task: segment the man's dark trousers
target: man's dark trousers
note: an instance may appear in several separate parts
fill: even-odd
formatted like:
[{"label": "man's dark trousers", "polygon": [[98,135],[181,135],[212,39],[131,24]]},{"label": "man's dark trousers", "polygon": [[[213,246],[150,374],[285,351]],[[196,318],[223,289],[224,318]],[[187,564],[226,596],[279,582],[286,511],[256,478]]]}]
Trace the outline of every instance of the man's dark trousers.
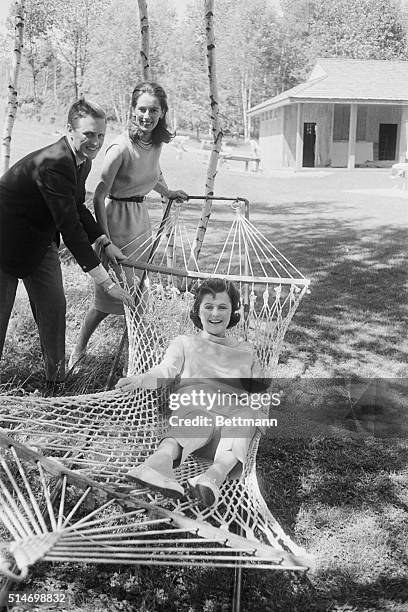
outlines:
[{"label": "man's dark trousers", "polygon": [[[63,286],[60,262],[56,244],[52,243],[48,248],[41,262],[31,274],[22,280],[28,294],[33,315],[38,327],[41,341],[41,347],[45,364],[46,376],[47,381],[63,381],[65,376],[65,327],[66,303]],[[0,269],[0,356],[2,353],[8,324],[15,298],[19,278]]]},{"label": "man's dark trousers", "polygon": [[18,278],[22,278],[30,299],[31,307],[39,329],[42,348],[46,365],[46,375],[49,382],[64,380],[64,362],[65,302],[59,261],[56,246],[61,235],[65,245],[72,253],[84,272],[88,272],[99,265],[100,261],[91,245],[103,232],[84,203],[86,194],[85,183],[91,167],[91,160],[87,159],[78,166],[76,157],[67,139],[63,137],[55,143],[33,152],[19,160],[0,177],[0,359],[10,314],[16,291]]}]

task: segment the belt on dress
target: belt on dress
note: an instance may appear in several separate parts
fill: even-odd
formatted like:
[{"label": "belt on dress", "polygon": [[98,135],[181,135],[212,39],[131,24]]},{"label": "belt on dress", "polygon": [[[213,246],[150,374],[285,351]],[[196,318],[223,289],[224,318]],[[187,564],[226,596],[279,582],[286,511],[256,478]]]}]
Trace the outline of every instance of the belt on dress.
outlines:
[{"label": "belt on dress", "polygon": [[122,198],[116,197],[109,193],[107,197],[113,200],[120,201],[125,201],[136,202],[140,203],[144,201],[145,197],[146,196],[131,196]]}]

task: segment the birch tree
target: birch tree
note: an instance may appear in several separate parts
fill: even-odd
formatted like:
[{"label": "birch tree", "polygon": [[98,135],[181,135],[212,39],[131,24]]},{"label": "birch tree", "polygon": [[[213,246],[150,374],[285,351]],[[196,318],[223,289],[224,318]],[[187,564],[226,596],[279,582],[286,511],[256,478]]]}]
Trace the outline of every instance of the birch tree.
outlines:
[{"label": "birch tree", "polygon": [[139,14],[140,23],[141,39],[141,44],[140,53],[142,68],[143,79],[147,81],[151,79],[151,75],[149,55],[149,22],[148,17],[147,4],[146,0],[138,0]]},{"label": "birch tree", "polygon": [[2,174],[9,168],[11,143],[12,132],[16,116],[18,103],[17,100],[17,90],[18,80],[23,44],[24,20],[24,12],[25,0],[16,0],[15,5],[15,14],[14,41],[13,59],[9,78],[8,93],[8,99],[4,129],[2,141],[2,151],[1,160],[2,160],[0,172]]},{"label": "birch tree", "polygon": [[212,200],[207,198],[214,195],[214,186],[217,170],[219,156],[221,149],[223,133],[220,124],[219,115],[218,92],[216,69],[215,43],[214,26],[214,0],[205,0],[205,22],[208,76],[211,126],[213,141],[212,150],[210,156],[205,187],[205,193],[206,199],[202,209],[200,221],[196,233],[191,259],[198,260],[199,255],[211,212],[212,206]]}]

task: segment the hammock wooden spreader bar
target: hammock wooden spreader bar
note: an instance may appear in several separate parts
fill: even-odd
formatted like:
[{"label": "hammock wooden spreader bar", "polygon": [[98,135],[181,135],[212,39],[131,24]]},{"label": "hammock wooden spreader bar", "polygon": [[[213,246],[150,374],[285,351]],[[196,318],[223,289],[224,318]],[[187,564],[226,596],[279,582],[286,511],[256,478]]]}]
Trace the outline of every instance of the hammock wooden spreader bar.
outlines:
[{"label": "hammock wooden spreader bar", "polygon": [[[85,476],[66,468],[56,460],[45,457],[0,432],[0,447],[5,451],[0,459],[0,519],[13,538],[8,548],[9,562],[14,561],[20,573],[15,575],[9,570],[4,559],[0,563],[0,572],[16,579],[24,579],[28,567],[39,560],[66,562],[131,563],[236,567],[305,570],[310,568],[311,562],[307,555],[299,556],[283,549],[282,545],[268,546],[256,540],[251,541],[232,532],[215,527],[209,523],[188,518],[180,512],[170,510],[117,491],[114,487],[100,484]],[[45,472],[62,479],[59,497],[52,504]],[[37,478],[35,488],[29,483],[33,478],[32,467],[26,471],[24,461],[36,467],[41,487],[39,491]],[[79,488],[75,502],[71,498],[67,508],[67,484]],[[87,501],[92,496],[97,496],[99,503],[97,509],[87,510]],[[39,508],[44,502],[47,510],[44,517]]]},{"label": "hammock wooden spreader bar", "polygon": [[[187,277],[197,279],[217,278],[222,279],[226,279],[226,274],[201,271],[185,270],[139,261],[132,265],[131,264],[121,263],[121,266],[126,267],[141,269],[178,277]],[[303,278],[291,278],[259,276],[249,276],[233,274],[228,274],[228,279],[235,282],[269,284],[274,284],[291,285],[302,287],[308,287],[311,280]]]},{"label": "hammock wooden spreader bar", "polygon": [[[271,285],[277,287],[285,286],[299,290],[303,287],[308,287],[310,282],[249,220],[249,202],[244,198],[233,198],[213,196],[209,200],[230,202],[228,209],[233,210],[233,223],[224,237],[225,227],[222,227],[220,239],[223,245],[215,263],[210,265],[215,255],[204,246],[200,263],[192,256],[192,243],[188,235],[186,224],[190,223],[187,207],[176,207],[172,217],[167,218],[166,232],[159,230],[154,242],[154,249],[151,248],[151,239],[146,235],[143,251],[138,251],[137,261],[122,264],[124,268],[133,268],[151,272],[163,275],[192,280],[203,280],[211,277],[223,279],[227,277],[241,286]],[[190,199],[203,199],[203,196],[190,196]]]}]

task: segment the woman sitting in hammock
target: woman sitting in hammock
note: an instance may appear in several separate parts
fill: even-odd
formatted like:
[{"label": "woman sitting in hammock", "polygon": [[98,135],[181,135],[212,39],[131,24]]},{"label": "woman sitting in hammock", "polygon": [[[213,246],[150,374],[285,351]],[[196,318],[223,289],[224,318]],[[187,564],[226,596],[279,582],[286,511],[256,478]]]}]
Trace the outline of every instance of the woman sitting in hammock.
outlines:
[{"label": "woman sitting in hammock", "polygon": [[[161,363],[145,373],[120,379],[116,386],[124,390],[135,388],[155,389],[176,379],[177,394],[171,394],[170,408],[174,410],[170,420],[170,429],[154,453],[144,463],[129,471],[126,477],[173,498],[184,496],[184,488],[177,482],[173,469],[173,462],[182,462],[193,452],[203,448],[205,456],[213,458],[213,464],[202,474],[187,481],[193,495],[206,507],[217,502],[220,492],[219,488],[233,469],[239,472],[245,459],[248,447],[256,428],[250,423],[261,416],[257,411],[260,407],[267,408],[259,403],[251,407],[251,396],[248,391],[257,392],[257,397],[270,397],[259,393],[268,387],[269,381],[260,378],[262,374],[253,346],[249,343],[232,337],[226,337],[226,330],[239,322],[240,294],[232,282],[217,279],[209,279],[198,287],[190,316],[196,327],[202,330],[201,335],[180,335],[171,342]],[[240,417],[251,420],[249,425],[235,424],[241,420],[232,417]],[[184,419],[190,419],[190,427]],[[218,424],[225,419],[227,424]]]}]

